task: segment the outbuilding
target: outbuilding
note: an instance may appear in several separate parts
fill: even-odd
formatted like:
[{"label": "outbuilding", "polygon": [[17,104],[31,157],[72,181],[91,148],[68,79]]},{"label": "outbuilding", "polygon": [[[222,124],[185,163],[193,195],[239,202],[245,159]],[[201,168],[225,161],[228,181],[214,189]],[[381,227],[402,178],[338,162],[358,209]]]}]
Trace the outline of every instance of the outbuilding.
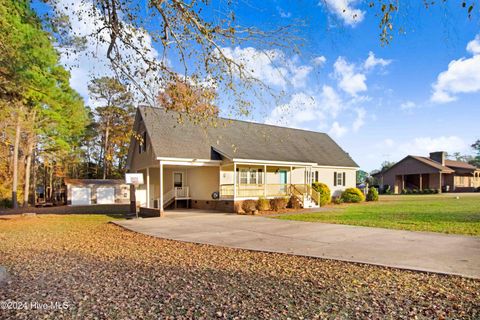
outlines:
[{"label": "outbuilding", "polygon": [[387,185],[395,195],[406,190],[416,190],[433,189],[439,192],[472,192],[480,188],[480,169],[468,163],[460,161],[446,159],[446,152],[440,151],[430,153],[429,157],[409,155],[389,168],[373,175],[379,182],[379,184],[384,190]]},{"label": "outbuilding", "polygon": [[129,204],[129,191],[130,187],[123,180],[113,179],[65,179],[65,184],[67,187],[67,204],[72,205],[83,205],[106,204]]}]

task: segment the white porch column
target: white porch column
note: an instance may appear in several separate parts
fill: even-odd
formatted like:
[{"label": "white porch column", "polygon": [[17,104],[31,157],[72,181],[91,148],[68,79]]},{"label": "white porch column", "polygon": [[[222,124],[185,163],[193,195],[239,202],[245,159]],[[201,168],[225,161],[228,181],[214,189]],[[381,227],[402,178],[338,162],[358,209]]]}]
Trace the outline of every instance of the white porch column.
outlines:
[{"label": "white porch column", "polygon": [[266,182],[267,174],[267,167],[268,166],[264,165],[264,170],[263,174],[264,174],[263,178],[264,190],[264,196],[266,199],[267,195],[267,180]]},{"label": "white porch column", "polygon": [[146,188],[147,198],[146,200],[147,208],[151,208],[150,203],[150,174],[149,167],[147,167],[146,170]]},{"label": "white porch column", "polygon": [[160,196],[159,203],[160,215],[162,216],[164,211],[163,204],[163,196],[164,192],[163,187],[163,163],[160,159],[159,164],[159,188]]},{"label": "white porch column", "polygon": [[234,170],[233,177],[233,198],[235,201],[236,196],[237,192],[236,194],[237,180],[236,164],[234,161],[233,172]]}]

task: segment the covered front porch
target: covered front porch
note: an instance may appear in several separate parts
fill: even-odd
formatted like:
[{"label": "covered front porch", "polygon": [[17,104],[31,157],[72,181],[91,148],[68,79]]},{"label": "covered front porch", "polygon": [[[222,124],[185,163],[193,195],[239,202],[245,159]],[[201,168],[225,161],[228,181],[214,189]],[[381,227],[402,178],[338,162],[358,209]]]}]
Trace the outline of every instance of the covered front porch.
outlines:
[{"label": "covered front porch", "polygon": [[218,160],[179,159],[159,160],[159,165],[137,170],[138,173],[143,173],[145,184],[139,187],[136,193],[137,202],[141,208],[155,209],[161,212],[168,208],[187,207],[206,209],[233,210],[233,204],[237,201],[262,197],[268,198],[296,196],[306,207],[316,207],[319,203],[319,194],[311,188],[311,184],[315,179],[315,175],[312,171],[312,166],[303,164],[273,163],[234,161],[226,163]]},{"label": "covered front porch", "polygon": [[263,197],[267,198],[282,197],[294,195],[299,195],[309,192],[311,188],[311,183],[316,180],[312,170],[312,166],[280,164],[271,164],[251,162],[234,162],[220,166],[220,183],[219,187],[221,199],[249,199]]},{"label": "covered front porch", "polygon": [[400,193],[404,190],[420,190],[431,189],[440,191],[444,190],[447,182],[447,177],[450,175],[439,173],[418,173],[420,174],[415,174],[397,175],[395,183],[395,193]]}]

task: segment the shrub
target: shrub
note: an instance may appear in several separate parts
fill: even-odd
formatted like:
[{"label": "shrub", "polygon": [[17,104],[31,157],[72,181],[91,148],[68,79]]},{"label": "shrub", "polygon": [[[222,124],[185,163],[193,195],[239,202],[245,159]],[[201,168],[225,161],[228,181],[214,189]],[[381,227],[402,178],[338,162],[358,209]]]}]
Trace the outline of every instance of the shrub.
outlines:
[{"label": "shrub", "polygon": [[343,203],[343,201],[341,197],[336,197],[333,199],[333,203],[338,205]]},{"label": "shrub", "polygon": [[298,209],[302,208],[302,206],[301,202],[297,197],[292,195],[289,200],[288,205],[289,208]]},{"label": "shrub", "polygon": [[315,182],[312,184],[312,188],[316,191],[320,193],[320,206],[323,206],[331,202],[331,192],[329,188],[326,184],[319,182]]},{"label": "shrub", "polygon": [[256,209],[257,201],[255,200],[244,200],[242,204],[242,208],[246,213],[250,213],[255,211]]},{"label": "shrub", "polygon": [[260,211],[267,211],[271,209],[270,206],[270,201],[267,199],[263,197],[260,197],[257,203],[257,209]]},{"label": "shrub", "polygon": [[12,202],[11,200],[7,198],[4,198],[0,200],[0,208],[12,208],[13,206]]},{"label": "shrub", "polygon": [[383,188],[383,194],[391,194],[392,192],[391,193],[391,189],[390,185],[386,184],[388,185],[384,185]]},{"label": "shrub", "polygon": [[235,213],[240,214],[245,214],[245,212],[242,207],[242,204],[237,202],[235,202],[234,205],[234,209]]},{"label": "shrub", "polygon": [[350,203],[356,203],[361,202],[365,200],[365,197],[363,193],[357,188],[348,188],[341,194],[341,198],[343,202]]},{"label": "shrub", "polygon": [[286,208],[288,203],[289,198],[281,197],[279,198],[275,198],[270,201],[270,205],[271,207],[274,211],[278,211]]},{"label": "shrub", "polygon": [[367,202],[368,201],[378,201],[379,198],[377,189],[373,187],[370,187],[366,197]]}]

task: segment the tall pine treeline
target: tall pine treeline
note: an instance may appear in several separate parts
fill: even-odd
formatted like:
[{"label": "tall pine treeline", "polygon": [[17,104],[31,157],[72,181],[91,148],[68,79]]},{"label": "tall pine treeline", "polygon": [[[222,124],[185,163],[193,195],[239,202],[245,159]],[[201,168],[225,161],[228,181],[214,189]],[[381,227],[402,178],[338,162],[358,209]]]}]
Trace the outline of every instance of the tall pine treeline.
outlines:
[{"label": "tall pine treeline", "polygon": [[54,201],[65,177],[80,178],[121,178],[125,170],[125,165],[134,113],[132,97],[124,85],[112,78],[105,77],[92,80],[90,87],[91,94],[101,105],[93,111],[84,105],[83,99],[69,86],[70,74],[59,64],[59,55],[52,44],[54,40],[52,36],[42,28],[41,22],[30,6],[30,0],[0,0],[0,206],[14,206],[33,204],[37,189],[44,201]]}]

